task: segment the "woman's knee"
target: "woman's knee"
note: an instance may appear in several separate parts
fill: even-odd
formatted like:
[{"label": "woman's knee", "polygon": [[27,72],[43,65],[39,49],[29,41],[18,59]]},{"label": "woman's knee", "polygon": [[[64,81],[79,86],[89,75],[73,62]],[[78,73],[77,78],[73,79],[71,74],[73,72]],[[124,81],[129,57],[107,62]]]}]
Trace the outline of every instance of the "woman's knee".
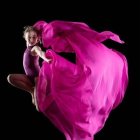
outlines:
[{"label": "woman's knee", "polygon": [[9,74],[7,77],[7,81],[10,83],[11,83],[12,75],[13,74]]},{"label": "woman's knee", "polygon": [[15,78],[15,74],[9,74],[7,77],[7,81],[12,84]]}]

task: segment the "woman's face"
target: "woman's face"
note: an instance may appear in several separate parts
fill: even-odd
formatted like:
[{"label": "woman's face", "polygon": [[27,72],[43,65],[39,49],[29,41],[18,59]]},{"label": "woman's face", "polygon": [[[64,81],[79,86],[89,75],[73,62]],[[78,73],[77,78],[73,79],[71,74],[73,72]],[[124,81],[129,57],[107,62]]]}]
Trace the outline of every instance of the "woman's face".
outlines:
[{"label": "woman's face", "polygon": [[39,38],[36,32],[35,31],[32,31],[25,33],[25,37],[27,47],[28,46],[32,46],[39,42]]}]

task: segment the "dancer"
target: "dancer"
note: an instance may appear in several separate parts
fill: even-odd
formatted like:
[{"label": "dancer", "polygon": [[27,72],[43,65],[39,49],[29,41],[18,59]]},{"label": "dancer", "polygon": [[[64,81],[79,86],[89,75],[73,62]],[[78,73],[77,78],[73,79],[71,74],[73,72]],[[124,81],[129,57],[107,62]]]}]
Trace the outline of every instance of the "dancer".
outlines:
[{"label": "dancer", "polygon": [[7,78],[8,82],[12,85],[16,87],[26,91],[30,93],[32,97],[32,102],[35,103],[34,100],[34,89],[37,77],[38,77],[39,72],[40,68],[39,63],[39,56],[46,61],[49,62],[49,59],[46,58],[44,54],[44,53],[39,46],[39,43],[41,39],[40,36],[39,32],[35,27],[31,26],[26,26],[24,29],[23,36],[26,42],[26,48],[23,57],[23,65],[25,72],[25,74],[9,74]]},{"label": "dancer", "polygon": [[[36,22],[33,26],[39,31],[42,39],[43,47],[46,48],[45,57],[51,60],[49,64],[44,60],[39,71],[38,77],[35,88],[36,93],[34,97],[36,101],[38,107],[38,111],[42,112],[65,136],[67,140],[93,140],[95,134],[101,130],[104,126],[106,121],[109,116],[110,112],[118,106],[122,101],[124,97],[127,87],[128,83],[128,67],[126,57],[122,53],[115,50],[109,48],[103,44],[103,41],[110,39],[119,43],[123,44],[124,42],[120,40],[119,36],[109,31],[104,31],[100,33],[90,28],[86,23],[77,22],[57,21],[59,20],[48,23],[44,21],[40,21]],[[62,52],[69,53],[74,53],[76,57],[75,59],[75,63],[71,62],[58,54]],[[35,49],[35,54],[37,54],[37,49]]]}]

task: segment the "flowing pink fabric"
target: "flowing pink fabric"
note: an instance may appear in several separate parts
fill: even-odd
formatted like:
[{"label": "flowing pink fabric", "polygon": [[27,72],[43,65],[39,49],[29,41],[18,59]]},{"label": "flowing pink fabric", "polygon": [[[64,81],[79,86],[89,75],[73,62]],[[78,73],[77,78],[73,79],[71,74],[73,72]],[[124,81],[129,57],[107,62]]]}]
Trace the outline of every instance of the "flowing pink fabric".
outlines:
[{"label": "flowing pink fabric", "polygon": [[[50,64],[43,62],[39,75],[39,77],[36,89],[37,89],[36,97],[39,111],[43,112],[44,115],[48,117],[57,128],[65,134],[66,140],[90,140],[94,139],[94,135],[102,129],[112,109],[116,108],[121,102],[124,96],[128,83],[128,71],[127,60],[123,54],[115,50],[107,48],[102,42],[107,39],[111,39],[119,43],[125,43],[120,40],[119,36],[109,31],[106,31],[99,33],[90,28],[89,26],[84,23],[78,22],[54,21],[47,23],[44,21],[38,21],[33,25],[41,31],[42,35],[42,41],[45,48],[51,47],[53,48],[46,51],[46,56],[53,59]],[[76,64],[72,63],[59,55],[55,52],[76,52]]]}]

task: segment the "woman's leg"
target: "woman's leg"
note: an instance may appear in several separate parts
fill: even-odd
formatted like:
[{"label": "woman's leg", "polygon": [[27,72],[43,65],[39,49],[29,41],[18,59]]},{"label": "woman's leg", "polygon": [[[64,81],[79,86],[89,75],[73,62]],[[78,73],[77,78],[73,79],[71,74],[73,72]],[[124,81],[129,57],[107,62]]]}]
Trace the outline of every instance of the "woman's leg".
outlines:
[{"label": "woman's leg", "polygon": [[37,111],[39,111],[38,105],[37,102],[36,92],[37,84],[36,86],[38,79],[38,77],[35,77],[35,85],[33,94],[32,99],[33,97],[32,101],[35,106]]},{"label": "woman's leg", "polygon": [[34,88],[34,84],[29,80],[31,79],[27,78],[29,77],[24,74],[9,74],[7,78],[7,81],[12,85],[18,88],[26,91],[30,93],[31,93],[32,98],[33,98]]}]

